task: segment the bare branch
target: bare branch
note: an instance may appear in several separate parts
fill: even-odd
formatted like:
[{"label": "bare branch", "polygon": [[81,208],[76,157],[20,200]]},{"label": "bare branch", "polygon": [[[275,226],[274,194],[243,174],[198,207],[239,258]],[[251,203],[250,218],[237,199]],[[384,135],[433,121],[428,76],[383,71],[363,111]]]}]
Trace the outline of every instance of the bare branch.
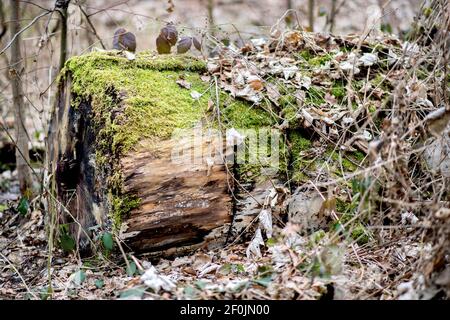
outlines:
[{"label": "bare branch", "polygon": [[41,18],[51,13],[52,12],[44,12],[34,18],[30,23],[16,33],[13,34],[11,39],[5,47],[0,51],[0,55],[4,54],[5,52],[14,42],[20,35],[22,33],[28,29],[33,25]]},{"label": "bare branch", "polygon": [[86,19],[86,20],[92,31],[98,40],[101,45],[103,49],[107,49],[106,48],[102,40],[98,34],[96,30],[96,29],[92,23],[90,19],[90,17],[86,12],[81,5],[78,5],[80,9],[80,10]]}]

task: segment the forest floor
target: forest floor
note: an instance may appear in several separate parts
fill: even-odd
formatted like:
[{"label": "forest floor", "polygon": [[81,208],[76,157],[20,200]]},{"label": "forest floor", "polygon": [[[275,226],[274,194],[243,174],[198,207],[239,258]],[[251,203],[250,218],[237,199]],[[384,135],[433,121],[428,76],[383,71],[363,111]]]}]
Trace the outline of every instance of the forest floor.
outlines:
[{"label": "forest floor", "polygon": [[[424,253],[431,250],[431,245],[424,246],[405,237],[391,239],[382,245],[344,246],[333,248],[334,252],[328,252],[323,265],[333,274],[325,276],[313,276],[304,271],[309,267],[301,262],[298,253],[319,250],[317,246],[310,246],[316,240],[309,236],[299,237],[295,225],[289,224],[282,229],[274,230],[283,240],[264,249],[260,258],[256,260],[247,256],[248,243],[230,245],[224,249],[207,252],[199,251],[193,255],[169,259],[154,259],[134,255],[128,268],[120,253],[106,255],[101,253],[93,257],[80,259],[75,253],[67,255],[60,249],[55,249],[50,268],[44,215],[37,209],[26,217],[7,209],[0,220],[0,251],[1,255],[0,274],[0,299],[59,299],[274,299],[394,299],[400,296],[406,299],[417,298],[411,283],[406,282],[414,272],[411,268]],[[436,291],[430,290],[430,297],[435,295]]]},{"label": "forest floor", "polygon": [[[282,109],[279,114],[286,119],[277,127],[309,133],[298,138],[303,149],[297,149],[300,173],[294,171],[292,179],[299,186],[284,206],[289,218],[287,222],[273,221],[268,224],[261,211],[256,224],[241,241],[210,252],[199,250],[195,254],[169,259],[105,250],[98,247],[92,257],[80,257],[77,251],[67,254],[58,246],[49,251],[48,215],[43,212],[39,196],[28,203],[20,200],[16,172],[6,171],[2,173],[0,203],[8,203],[0,207],[0,297],[6,299],[23,298],[46,299],[294,299],[395,299],[440,298],[445,294],[441,287],[450,284],[445,242],[449,216],[446,202],[431,192],[424,194],[419,190],[424,181],[444,193],[448,180],[423,164],[424,159],[410,158],[417,162],[406,170],[400,157],[415,154],[416,135],[400,141],[399,136],[412,134],[411,130],[429,119],[423,113],[440,110],[435,104],[434,77],[409,78],[409,69],[424,71],[431,66],[425,61],[411,59],[420,52],[390,37],[372,41],[350,37],[337,38],[304,32],[279,31],[273,40],[256,39],[244,48],[246,55],[219,57],[209,63],[211,77],[220,69],[220,87],[238,97],[255,103],[265,98]],[[404,107],[409,109],[390,122],[377,120],[378,108],[384,116],[394,113],[396,106],[392,99],[383,99],[392,95],[394,86],[410,93]],[[310,232],[305,232],[301,224],[294,221],[300,209],[304,207],[317,226]],[[323,199],[320,206],[326,209],[313,211],[315,189]],[[269,87],[268,77],[275,78],[284,85],[280,88]],[[329,154],[316,146],[328,144],[337,148]],[[398,185],[403,179],[410,182],[408,193]],[[240,69],[245,63],[236,63],[240,58],[251,62],[253,67]],[[376,143],[375,159],[369,159],[372,142]],[[330,189],[316,187],[335,184],[334,195],[330,196]],[[350,111],[343,102],[353,98],[354,104]],[[402,207],[392,205],[398,197],[403,197]],[[368,210],[375,211],[369,219],[364,215]],[[318,162],[311,169],[307,162]],[[421,61],[412,67],[412,61]]]},{"label": "forest floor", "polygon": [[[0,299],[404,299],[446,298],[450,287],[449,236],[450,232],[448,140],[439,138],[449,121],[448,110],[442,106],[448,90],[448,59],[439,44],[405,43],[391,36],[372,39],[361,37],[333,37],[305,32],[287,32],[273,27],[271,37],[255,38],[241,49],[232,48],[209,62],[209,77],[218,77],[221,88],[236,97],[255,103],[268,100],[280,119],[276,129],[300,132],[297,145],[292,146],[297,156],[290,181],[292,185],[282,206],[288,219],[266,223],[261,212],[240,240],[213,251],[199,250],[193,254],[174,258],[159,258],[97,247],[91,257],[81,257],[77,251],[65,252],[58,241],[49,238],[49,215],[43,206],[45,194],[24,202],[20,197],[16,170],[1,167],[0,178]],[[114,21],[102,24],[109,27],[122,23],[119,16],[130,17],[129,12],[117,10]],[[305,211],[314,227],[309,229],[299,223]],[[141,19],[132,19],[142,37],[148,30],[147,25],[139,26]],[[243,8],[229,6],[228,16],[232,16]],[[446,156],[435,161],[432,155],[446,151]],[[358,13],[357,1],[348,1]],[[43,165],[37,164],[35,170],[39,175]],[[240,51],[238,56],[228,55],[234,50]],[[149,38],[142,47],[151,47]],[[153,2],[141,2],[142,7]],[[267,1],[274,7],[277,2]]]}]

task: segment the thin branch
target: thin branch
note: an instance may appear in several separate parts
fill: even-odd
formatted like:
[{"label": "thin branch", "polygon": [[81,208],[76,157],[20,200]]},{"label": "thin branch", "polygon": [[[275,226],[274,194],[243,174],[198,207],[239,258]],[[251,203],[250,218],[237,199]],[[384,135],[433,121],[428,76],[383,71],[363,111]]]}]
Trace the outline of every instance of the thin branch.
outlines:
[{"label": "thin branch", "polygon": [[28,29],[41,18],[51,13],[52,12],[44,12],[34,18],[30,23],[15,34],[5,47],[0,51],[0,55],[4,54],[7,49],[11,46],[19,35]]},{"label": "thin branch", "polygon": [[34,297],[32,298],[38,299],[38,298],[30,289],[22,276],[16,267],[12,264],[10,260],[0,252],[0,254],[1,258],[5,260],[11,267],[19,277],[22,282],[24,285],[29,294],[30,294]]},{"label": "thin branch", "polygon": [[95,27],[94,26],[91,21],[89,16],[86,12],[82,7],[81,5],[78,5],[80,10],[86,19],[86,20],[88,24],[92,30],[92,31],[98,40],[102,47],[102,48],[106,50],[106,48],[102,40],[98,34]]}]

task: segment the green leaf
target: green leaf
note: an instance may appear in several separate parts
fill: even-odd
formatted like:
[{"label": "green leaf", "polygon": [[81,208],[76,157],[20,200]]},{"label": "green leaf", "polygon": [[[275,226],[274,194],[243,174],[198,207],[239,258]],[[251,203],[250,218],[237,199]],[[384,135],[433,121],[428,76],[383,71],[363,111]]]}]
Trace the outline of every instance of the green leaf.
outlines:
[{"label": "green leaf", "polygon": [[272,238],[268,238],[270,239],[267,239],[266,244],[266,246],[270,247],[276,245],[277,243],[276,239]]},{"label": "green leaf", "polygon": [[21,215],[25,216],[28,211],[29,207],[29,202],[27,197],[22,197],[18,205],[17,210]]},{"label": "green leaf", "polygon": [[113,242],[113,238],[111,233],[107,232],[106,231],[103,235],[102,240],[104,246],[106,250],[111,251],[113,248],[114,243]]},{"label": "green leaf", "polygon": [[103,288],[104,285],[104,281],[101,279],[96,279],[94,283],[95,283],[95,286],[99,289]]},{"label": "green leaf", "polygon": [[67,233],[63,233],[60,237],[60,244],[63,251],[68,252],[75,250],[76,244],[75,240],[68,234]]},{"label": "green leaf", "polygon": [[86,279],[86,275],[84,271],[80,270],[74,274],[73,282],[77,285],[81,285],[85,280]]},{"label": "green leaf", "polygon": [[132,277],[133,276],[134,276],[137,270],[137,268],[135,263],[134,261],[130,263],[129,262],[129,266],[127,266],[126,271],[128,276]]},{"label": "green leaf", "polygon": [[141,287],[135,287],[137,288],[132,288],[122,292],[121,291],[120,298],[126,298],[135,297],[142,298],[145,292],[145,288]]},{"label": "green leaf", "polygon": [[270,283],[272,280],[272,276],[265,276],[267,277],[258,278],[260,279],[255,279],[254,282],[265,287],[267,287]]},{"label": "green leaf", "polygon": [[185,295],[189,297],[190,298],[195,298],[197,296],[197,292],[198,292],[196,289],[191,286],[186,286],[188,287],[185,287],[183,291]]},{"label": "green leaf", "polygon": [[222,265],[219,270],[219,273],[223,275],[228,275],[232,270],[232,265],[229,263],[225,263],[227,264]]},{"label": "green leaf", "polygon": [[194,284],[195,286],[201,290],[205,289],[205,288],[207,284],[206,282],[202,281],[196,281]]}]

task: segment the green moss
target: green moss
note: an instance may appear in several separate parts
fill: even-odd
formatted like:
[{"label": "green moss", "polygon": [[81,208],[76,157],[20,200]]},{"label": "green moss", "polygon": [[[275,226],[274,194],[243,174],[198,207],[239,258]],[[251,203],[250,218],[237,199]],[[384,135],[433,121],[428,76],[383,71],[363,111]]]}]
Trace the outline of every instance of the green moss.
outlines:
[{"label": "green moss", "polygon": [[312,160],[308,159],[307,152],[312,148],[312,144],[311,140],[303,136],[300,132],[296,131],[291,131],[288,136],[289,141],[291,146],[291,178],[293,182],[298,183],[304,182],[309,179],[307,175],[303,172],[307,169],[311,170],[314,168],[314,164]]},{"label": "green moss", "polygon": [[371,81],[374,88],[378,88],[384,90],[391,90],[392,88],[391,84],[390,83],[382,73],[378,73]]},{"label": "green moss", "polygon": [[111,216],[113,222],[113,226],[116,230],[120,229],[121,222],[123,217],[125,216],[132,210],[139,207],[141,203],[141,199],[134,195],[120,195],[120,196],[110,193],[110,202],[112,207],[112,211]]},{"label": "green moss", "polygon": [[331,93],[337,100],[341,102],[344,99],[346,95],[346,88],[341,84],[343,83],[335,83],[333,87],[330,89]]},{"label": "green moss", "polygon": [[376,112],[377,110],[377,108],[375,104],[370,104],[368,108],[369,112],[372,114]]},{"label": "green moss", "polygon": [[[241,147],[244,152],[237,151],[237,175],[240,181],[240,182],[247,183],[262,182],[268,179],[276,173],[280,177],[284,176],[287,171],[289,158],[288,155],[288,149],[284,138],[278,131],[274,131],[272,134],[277,133],[279,141],[278,162],[272,157],[272,151],[269,146],[270,146],[272,142],[270,136],[267,142],[268,142],[268,146],[257,144],[249,143],[250,140],[248,135]],[[261,130],[257,129],[254,133],[258,138]],[[267,130],[267,128],[262,128],[263,130]]]},{"label": "green moss", "polygon": [[[244,141],[241,151],[237,153],[236,168],[238,179],[243,183],[253,183],[259,181],[264,181],[270,178],[270,172],[285,172],[287,167],[287,149],[284,138],[280,136],[279,153],[279,163],[265,162],[272,156],[271,151],[264,146],[254,145],[250,145],[248,134],[256,134],[258,140],[261,130],[270,130],[277,122],[270,109],[271,105],[259,105],[261,106],[251,105],[245,101],[236,99],[232,99],[222,92],[221,97],[222,120],[224,125],[228,128],[233,128],[242,131],[243,135],[248,137]],[[272,141],[268,140],[269,146]],[[252,131],[244,132],[248,129]]]},{"label": "green moss", "polygon": [[296,127],[297,121],[298,108],[296,106],[292,105],[289,105],[283,108],[283,118],[287,120],[292,128]]},{"label": "green moss", "polygon": [[355,218],[356,213],[359,205],[359,197],[355,195],[354,201],[350,202],[343,201],[342,199],[336,198],[336,211],[339,216],[339,220],[335,225],[333,229],[343,231],[341,226],[345,225],[345,229],[348,231],[347,236],[361,245],[367,243],[370,239],[372,237],[370,232],[363,224],[363,222],[360,217]]},{"label": "green moss", "polygon": [[352,153],[352,154],[354,158],[358,163],[359,164],[360,164],[365,160],[366,156],[363,152],[359,151],[356,151]]},{"label": "green moss", "polygon": [[327,233],[323,230],[321,229],[317,231],[310,235],[310,239],[308,245],[311,247],[318,245],[323,238],[325,238],[326,234]]},{"label": "green moss", "polygon": [[431,14],[432,14],[433,10],[431,7],[427,7],[423,9],[423,12],[424,16],[428,18]]},{"label": "green moss", "polygon": [[136,60],[131,61],[120,55],[117,52],[111,51],[109,52],[94,52],[85,55],[73,57],[66,62],[66,68],[70,70],[81,68],[85,68],[88,65],[97,69],[108,69],[112,67],[117,67],[123,70],[126,69],[138,69],[162,71],[176,71],[183,70],[195,72],[201,72],[206,71],[206,66],[205,62],[201,60],[188,55],[158,55],[148,51],[141,52],[136,56]]},{"label": "green moss", "polygon": [[313,58],[313,54],[308,50],[304,50],[300,52],[297,55],[297,57],[299,57],[306,61],[308,61]]},{"label": "green moss", "polygon": [[271,126],[276,123],[274,117],[267,111],[258,106],[250,106],[247,102],[240,100],[235,100],[227,99],[228,101],[224,103],[223,111],[224,121],[227,127],[239,129],[258,128]]},{"label": "green moss", "polygon": [[309,65],[317,67],[325,65],[327,62],[332,60],[332,56],[329,54],[325,54],[327,55],[317,55],[312,58],[308,61]]},{"label": "green moss", "polygon": [[[66,64],[66,69],[71,73],[73,81],[72,90],[79,98],[92,101],[94,119],[101,128],[99,132],[102,141],[107,143],[113,153],[120,152],[126,152],[136,146],[141,139],[150,138],[166,138],[170,136],[174,129],[190,127],[199,120],[208,103],[206,97],[202,97],[198,102],[193,100],[189,90],[181,88],[175,81],[182,75],[184,79],[192,84],[192,89],[202,93],[206,87],[201,81],[197,72],[202,70],[202,63],[195,59],[190,60],[186,57],[179,58],[174,56],[169,56],[165,58],[152,58],[146,55],[140,56],[134,61],[129,61],[123,58],[103,53],[96,53],[72,58]],[[113,110],[119,108],[113,96],[121,96],[123,110]],[[114,111],[121,111],[116,119],[111,119],[110,113]],[[110,136],[111,140],[104,138]],[[178,116],[183,113],[183,117]]]},{"label": "green moss", "polygon": [[279,84],[279,91],[281,95],[279,101],[279,105],[282,110],[281,114],[283,118],[289,122],[290,128],[297,128],[299,124],[298,123],[297,115],[299,111],[299,108],[297,103],[297,99],[295,96],[295,88],[287,88]]},{"label": "green moss", "polygon": [[368,243],[371,237],[370,233],[369,232],[361,223],[358,223],[353,226],[352,226],[350,235],[353,240],[355,241],[360,245],[362,245]]},{"label": "green moss", "polygon": [[327,62],[332,60],[332,55],[328,54],[320,55],[314,52],[312,52],[308,50],[304,50],[297,54],[297,57],[302,59],[306,61],[309,66],[319,67],[325,65],[326,63]]},{"label": "green moss", "polygon": [[282,95],[279,100],[279,103],[282,108],[286,108],[293,107],[297,105],[297,102],[295,96],[292,94],[294,93],[286,93]]},{"label": "green moss", "polygon": [[310,139],[306,138],[300,133],[296,131],[297,132],[293,132],[289,135],[292,146],[291,151],[294,155],[298,155],[303,151],[309,150],[312,146],[312,141],[311,143]]},{"label": "green moss", "polygon": [[342,214],[348,212],[350,208],[349,209],[349,204],[347,202],[340,200],[342,199],[336,198],[336,210],[337,212]]},{"label": "green moss", "polygon": [[[346,172],[352,172],[356,170],[357,169],[357,165],[355,164],[346,157],[345,156],[341,156],[338,152],[336,152],[331,148],[329,148],[326,153],[326,156],[331,158],[335,163],[336,171],[337,174],[341,174],[342,169]],[[341,169],[341,165],[342,163],[342,167]]]},{"label": "green moss", "polygon": [[325,94],[323,89],[317,86],[311,86],[308,90],[306,94],[306,104],[313,105],[317,107],[325,103],[324,96],[325,98]]}]

